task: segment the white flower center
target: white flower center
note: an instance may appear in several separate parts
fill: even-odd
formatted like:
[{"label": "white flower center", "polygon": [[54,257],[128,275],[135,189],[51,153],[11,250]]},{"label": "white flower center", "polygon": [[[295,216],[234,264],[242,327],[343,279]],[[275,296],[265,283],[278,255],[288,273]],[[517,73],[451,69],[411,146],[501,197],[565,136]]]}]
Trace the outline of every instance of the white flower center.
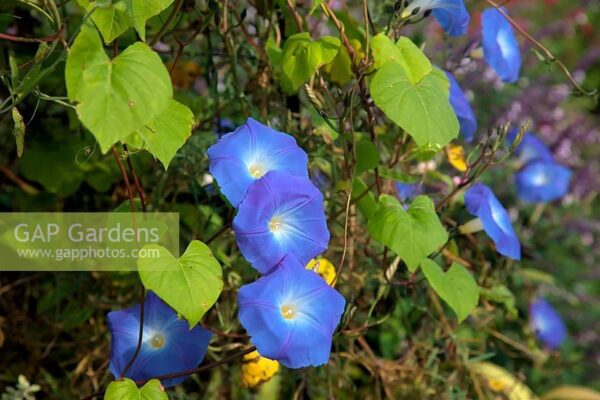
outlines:
[{"label": "white flower center", "polygon": [[550,179],[548,178],[550,178],[546,173],[542,172],[537,174],[536,174],[532,180],[535,186],[544,186],[549,183]]},{"label": "white flower center", "polygon": [[157,333],[152,336],[150,340],[150,344],[153,348],[157,349],[161,349],[165,344],[165,339],[163,335],[159,333]]},{"label": "white flower center", "polygon": [[268,225],[271,232],[274,233],[280,232],[283,226],[283,222],[281,218],[276,216],[275,215],[270,221]]},{"label": "white flower center", "polygon": [[285,319],[289,320],[294,319],[297,315],[297,311],[296,307],[292,305],[287,304],[281,307],[281,313],[284,318]]},{"label": "white flower center", "polygon": [[248,171],[251,176],[257,179],[261,178],[267,171],[265,169],[261,164],[257,163],[253,163],[248,167]]}]

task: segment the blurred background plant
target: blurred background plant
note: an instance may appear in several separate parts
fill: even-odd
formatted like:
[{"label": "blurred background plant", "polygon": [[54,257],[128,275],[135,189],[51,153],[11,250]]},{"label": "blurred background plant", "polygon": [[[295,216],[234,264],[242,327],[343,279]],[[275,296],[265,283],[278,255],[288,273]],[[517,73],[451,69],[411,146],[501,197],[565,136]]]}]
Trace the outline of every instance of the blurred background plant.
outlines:
[{"label": "blurred background plant", "polygon": [[[345,92],[356,81],[348,52],[344,50],[310,82],[310,90],[288,95],[278,85],[284,39],[297,32],[300,23],[316,38],[324,34],[339,36],[334,20],[309,1],[216,1],[178,0],[147,22],[147,41],[165,62],[174,85],[176,99],[192,109],[196,119],[192,134],[166,170],[146,152],[119,147],[120,157],[131,162],[141,181],[148,209],[180,212],[182,245],[193,239],[207,241],[223,268],[225,286],[217,303],[201,323],[214,331],[206,362],[222,359],[226,353],[250,343],[236,316],[237,288],[257,277],[236,249],[235,240],[228,228],[232,213],[209,174],[205,149],[251,116],[293,135],[308,153],[312,180],[324,192],[332,242],[325,256],[337,268],[344,259],[336,285],[350,304],[335,338],[330,364],[319,369],[291,370],[280,367],[273,379],[250,389],[247,360],[241,359],[193,376],[169,392],[170,399],[233,398],[495,398],[526,399],[546,393],[544,398],[576,398],[576,391],[547,393],[558,386],[586,386],[600,391],[600,106],[590,97],[578,95],[557,67],[519,37],[525,67],[516,85],[502,84],[481,57],[479,12],[489,5],[483,0],[465,2],[473,19],[466,37],[447,38],[438,24],[429,20],[402,28],[405,34],[422,47],[433,63],[453,72],[471,102],[480,127],[473,144],[463,144],[466,153],[476,152],[487,131],[509,121],[517,127],[529,121],[533,132],[549,146],[558,162],[574,172],[568,196],[541,207],[519,201],[513,179],[519,163],[515,156],[481,176],[509,211],[523,247],[523,258],[518,264],[495,253],[486,236],[454,236],[439,258],[460,263],[473,271],[482,292],[478,309],[460,325],[420,277],[371,240],[366,228],[365,210],[373,205],[378,173],[383,193],[396,194],[395,181],[420,182],[422,190],[439,203],[463,174],[448,163],[444,153],[417,152],[405,133],[377,113],[374,127],[379,145],[373,149],[369,140],[370,123],[364,109],[358,111],[350,138],[356,145],[356,181],[351,182],[345,166],[343,137],[318,113],[343,114],[350,101]],[[65,96],[64,62],[68,46],[85,14],[86,1],[3,1],[0,5],[0,211],[111,211],[128,200],[120,171],[111,155],[102,155],[93,136],[81,124]],[[101,391],[109,380],[109,337],[105,313],[137,302],[138,276],[133,273],[0,273],[0,391],[3,399],[77,398]],[[600,88],[600,1],[507,1],[512,16],[568,66],[583,88]],[[535,297],[546,297],[564,318],[569,336],[557,351],[544,348],[529,325],[529,304]],[[367,48],[362,1],[323,1],[342,23],[356,53],[363,57]],[[369,29],[383,30],[393,12],[394,1],[369,1]],[[460,195],[441,211],[442,220],[450,228],[469,220]],[[138,38],[132,29],[113,42],[111,48],[116,54]],[[353,187],[353,201],[346,211],[346,194]]]}]

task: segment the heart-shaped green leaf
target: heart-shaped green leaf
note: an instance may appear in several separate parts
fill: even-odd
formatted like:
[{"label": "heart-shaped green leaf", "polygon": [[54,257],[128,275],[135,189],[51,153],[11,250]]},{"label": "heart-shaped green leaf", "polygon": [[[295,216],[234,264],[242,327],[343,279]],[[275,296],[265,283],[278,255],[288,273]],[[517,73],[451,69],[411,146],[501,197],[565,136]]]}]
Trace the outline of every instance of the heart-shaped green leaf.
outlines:
[{"label": "heart-shaped green leaf", "polygon": [[143,142],[142,146],[160,160],[166,169],[178,150],[186,141],[191,134],[191,129],[194,123],[194,116],[191,110],[186,106],[174,100],[171,100],[168,107],[153,121],[137,130],[133,135],[139,135]]},{"label": "heart-shaped green leaf", "polygon": [[416,84],[422,80],[425,76],[432,72],[432,65],[430,61],[422,51],[407,37],[402,37],[394,44],[390,38],[381,32],[373,38],[371,47],[374,60],[374,66],[378,69],[382,67],[388,62],[396,62],[402,66],[412,84]]},{"label": "heart-shaped green leaf", "polygon": [[337,55],[340,45],[339,39],[329,36],[325,36],[315,41],[311,40],[309,33],[303,32],[290,36],[286,41],[283,50],[282,74],[280,83],[284,91],[288,93],[294,92],[316,72],[319,67],[332,61]]},{"label": "heart-shaped green leaf", "polygon": [[[151,245],[145,246],[147,257],[139,257],[138,262],[138,269],[140,277],[145,287],[156,294],[189,322],[190,326],[196,325],[207,311],[216,301],[219,296],[223,286],[221,266],[204,243],[195,240],[191,242],[182,256],[178,260],[165,248],[158,245]],[[156,258],[156,252],[161,255]]]},{"label": "heart-shaped green leaf", "polygon": [[402,66],[395,62],[387,62],[375,75],[370,85],[371,94],[376,105],[394,122],[407,132],[421,148],[428,148],[439,149],[458,136],[459,124],[457,118],[449,101],[448,92],[443,89],[442,81],[447,79],[439,74],[428,74],[418,83],[414,85]]},{"label": "heart-shaped green leaf", "polygon": [[125,0],[118,0],[105,7],[98,6],[97,2],[92,2],[89,0],[77,0],[78,4],[89,12],[95,8],[91,16],[92,20],[100,32],[103,38],[105,43],[109,44],[131,27],[131,19],[128,14],[126,8]]},{"label": "heart-shaped green leaf", "polygon": [[145,41],[145,25],[147,20],[165,10],[175,0],[125,0],[129,17],[131,18],[132,24],[140,36],[141,39]]},{"label": "heart-shaped green leaf", "polygon": [[152,379],[139,389],[132,379],[125,378],[121,380],[112,381],[108,386],[104,396],[104,400],[168,400],[168,397],[160,383],[157,379]]},{"label": "heart-shaped green leaf", "polygon": [[448,240],[448,236],[437,215],[432,200],[426,196],[417,196],[408,210],[404,209],[397,199],[388,195],[381,195],[377,209],[369,219],[368,228],[372,238],[389,247],[401,257],[411,272],[415,271],[423,259],[436,250]]},{"label": "heart-shaped green leaf", "polygon": [[105,43],[110,43],[125,32],[129,27],[134,27],[143,41],[145,41],[145,25],[147,20],[165,10],[175,0],[115,0],[111,2],[106,6],[98,6],[99,1],[82,0],[78,0],[79,5],[85,8],[88,12],[95,8],[91,17],[93,21],[98,28],[104,39]]},{"label": "heart-shaped green leaf", "polygon": [[144,43],[138,42],[128,47],[123,53],[111,60],[105,53],[97,31],[89,25],[84,25],[70,50],[66,65],[66,80],[68,96],[73,101],[78,102],[77,111],[79,118],[95,137],[99,144],[102,152],[107,152],[111,146],[139,128],[151,122],[166,109],[172,96],[172,88],[169,75],[159,56]]},{"label": "heart-shaped green leaf", "polygon": [[459,322],[463,321],[477,305],[479,298],[479,288],[475,280],[466,268],[458,264],[454,263],[447,272],[444,272],[438,264],[429,259],[425,259],[421,264],[421,268],[426,278],[431,286],[435,291],[452,309],[456,315]]}]

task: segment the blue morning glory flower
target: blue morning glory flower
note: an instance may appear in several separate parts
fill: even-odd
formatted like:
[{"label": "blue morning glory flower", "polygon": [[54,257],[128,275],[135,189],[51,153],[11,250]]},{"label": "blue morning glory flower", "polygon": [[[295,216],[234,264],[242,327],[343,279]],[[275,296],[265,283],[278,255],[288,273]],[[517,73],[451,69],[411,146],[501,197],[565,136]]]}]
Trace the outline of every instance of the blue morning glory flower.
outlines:
[{"label": "blue morning glory flower", "polygon": [[476,118],[468,100],[459,85],[454,76],[449,72],[445,72],[450,82],[450,102],[459,121],[460,125],[460,132],[468,143],[472,140],[478,127]]},{"label": "blue morning glory flower", "polygon": [[294,257],[288,256],[271,273],[250,284],[241,287],[238,294],[239,316],[241,323],[250,335],[250,339],[262,356],[279,361],[283,365],[290,368],[297,368],[322,365],[328,363],[332,342],[332,336],[339,322],[345,306],[345,298],[312,270],[305,269]]},{"label": "blue morning glory flower", "polygon": [[[482,16],[482,29],[484,56],[487,62],[504,82],[511,83],[516,82],[519,77],[519,72],[522,62],[518,43],[513,28],[510,23],[494,6],[483,11]],[[502,8],[505,12],[507,10]]]},{"label": "blue morning glory flower", "polygon": [[308,178],[294,176],[284,171],[270,171],[250,187],[246,196],[239,206],[238,212],[232,223],[238,245],[245,258],[261,273],[267,273],[289,253],[303,265],[326,250],[330,235],[327,226],[322,195]]},{"label": "blue morning glory flower", "polygon": [[535,333],[539,340],[543,342],[549,349],[555,349],[559,347],[565,339],[567,335],[567,331],[564,323],[561,317],[548,301],[542,298],[538,298],[529,306],[531,328]]},{"label": "blue morning glory flower", "polygon": [[297,144],[292,136],[272,129],[249,117],[246,124],[236,130],[221,137],[218,142],[209,148],[207,152],[209,159],[209,170],[217,181],[223,194],[236,208],[242,200],[251,184],[268,172],[276,170],[286,171],[293,175],[304,177],[308,177],[307,168],[307,155]]},{"label": "blue morning glory flower", "polygon": [[466,191],[464,199],[467,210],[470,214],[479,218],[483,224],[483,228],[495,243],[498,252],[508,257],[519,261],[521,256],[520,242],[513,228],[507,211],[498,200],[490,188],[478,182]]},{"label": "blue morning glory flower", "polygon": [[[141,350],[134,362],[127,372],[125,376],[135,381],[148,379],[156,376],[183,371],[197,367],[204,357],[212,334],[208,331],[198,326],[190,330],[187,321],[178,319],[177,313],[153,293],[148,291],[144,304],[144,324]],[[130,361],[137,347],[139,331],[140,308],[138,304],[128,309],[108,312],[108,323],[111,334],[111,348],[110,371],[117,378],[121,377],[122,372]],[[184,381],[186,377],[162,380],[162,386],[169,387]]]},{"label": "blue morning glory flower", "polygon": [[218,120],[216,124],[215,123],[214,131],[220,139],[223,135],[224,135],[231,132],[235,130],[235,126],[231,120],[227,118],[223,118]]},{"label": "blue morning glory flower", "polygon": [[309,172],[311,182],[321,191],[326,191],[329,187],[331,183],[327,175],[323,171],[318,168],[312,168]]},{"label": "blue morning glory flower", "polygon": [[[519,159],[521,163],[525,164],[534,160],[540,160],[552,162],[554,158],[551,151],[545,143],[532,133],[526,131],[521,141],[515,150],[514,153]],[[510,131],[507,138],[512,144],[516,139],[519,130],[515,130]]]},{"label": "blue morning glory flower", "polygon": [[536,160],[528,164],[520,171],[516,175],[516,183],[518,196],[524,201],[534,203],[544,203],[553,201],[561,198],[568,192],[570,180],[572,173],[569,169],[551,161]]},{"label": "blue morning glory flower", "polygon": [[447,34],[451,36],[461,36],[467,33],[468,26],[470,21],[470,15],[465,6],[463,0],[414,0],[410,1],[403,1],[404,7],[400,17],[404,19],[418,20],[428,16],[432,13]]},{"label": "blue morning glory flower", "polygon": [[412,183],[395,182],[395,186],[397,194],[397,196],[402,203],[409,202],[413,200],[417,196],[423,193],[423,188],[421,183]]}]

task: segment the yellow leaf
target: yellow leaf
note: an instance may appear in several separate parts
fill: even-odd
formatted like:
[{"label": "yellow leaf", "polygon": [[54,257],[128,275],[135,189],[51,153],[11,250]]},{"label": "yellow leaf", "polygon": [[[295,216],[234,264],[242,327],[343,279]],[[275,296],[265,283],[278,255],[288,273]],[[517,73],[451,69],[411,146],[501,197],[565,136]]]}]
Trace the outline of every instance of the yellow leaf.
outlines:
[{"label": "yellow leaf", "polygon": [[553,389],[543,394],[541,397],[542,400],[600,400],[600,392],[598,392],[589,388],[576,386],[571,386],[565,385]]},{"label": "yellow leaf", "polygon": [[[343,85],[350,81],[354,77],[350,57],[348,51],[345,46],[340,46],[340,50],[332,62],[324,66],[326,72],[330,75],[331,81],[338,83],[339,85]],[[362,44],[357,39],[350,39],[350,43],[355,53],[355,62],[358,63],[364,58],[365,54],[362,48]]]},{"label": "yellow leaf", "polygon": [[508,400],[538,400],[538,397],[532,392],[530,388],[514,376],[507,370],[492,363],[486,362],[478,362],[470,364],[471,369],[482,377],[487,388],[494,392],[503,394]]},{"label": "yellow leaf", "polygon": [[245,387],[254,388],[261,384],[270,380],[277,372],[279,368],[279,364],[278,362],[261,356],[256,350],[243,357],[242,370],[242,382]]},{"label": "yellow leaf", "polygon": [[463,146],[451,144],[446,147],[446,152],[449,163],[456,169],[459,171],[464,172],[467,170],[467,166]]},{"label": "yellow leaf", "polygon": [[167,68],[171,73],[171,77],[174,87],[182,90],[186,90],[190,88],[193,84],[202,71],[200,67],[193,61],[189,61],[185,62],[181,62],[176,64],[174,68],[172,67],[172,63],[167,64]]},{"label": "yellow leaf", "polygon": [[311,260],[306,266],[306,269],[310,269],[318,274],[330,285],[332,284],[336,276],[336,270],[334,265],[327,259],[322,257],[320,257]]}]

